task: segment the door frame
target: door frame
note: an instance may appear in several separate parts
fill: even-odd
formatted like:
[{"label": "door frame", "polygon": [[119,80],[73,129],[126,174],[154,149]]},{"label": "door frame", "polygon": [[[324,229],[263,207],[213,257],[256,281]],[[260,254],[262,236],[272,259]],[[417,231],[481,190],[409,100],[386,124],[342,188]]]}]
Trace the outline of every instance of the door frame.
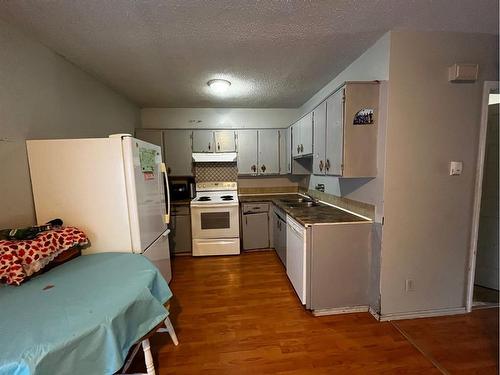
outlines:
[{"label": "door frame", "polygon": [[479,139],[479,144],[477,160],[473,210],[472,227],[470,244],[468,273],[467,278],[466,301],[466,308],[467,312],[471,312],[472,308],[474,284],[476,265],[478,234],[482,193],[482,186],[483,180],[487,130],[488,116],[488,109],[489,95],[492,90],[499,89],[499,81],[484,81],[482,98],[481,117]]}]

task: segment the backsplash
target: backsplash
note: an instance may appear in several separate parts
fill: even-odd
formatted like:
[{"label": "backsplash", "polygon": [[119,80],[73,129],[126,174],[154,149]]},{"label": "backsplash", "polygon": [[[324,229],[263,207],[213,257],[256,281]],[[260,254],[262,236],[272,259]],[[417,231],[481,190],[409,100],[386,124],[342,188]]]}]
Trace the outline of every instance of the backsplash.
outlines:
[{"label": "backsplash", "polygon": [[221,162],[207,162],[205,163],[195,163],[194,166],[195,179],[196,183],[203,182],[217,182],[215,181],[236,182],[238,175],[237,163]]},{"label": "backsplash", "polygon": [[341,197],[326,193],[311,189],[307,189],[301,188],[301,193],[306,193],[312,197],[320,200],[337,206],[357,213],[368,217],[373,220],[375,219],[375,206],[370,204],[358,201],[343,197]]}]

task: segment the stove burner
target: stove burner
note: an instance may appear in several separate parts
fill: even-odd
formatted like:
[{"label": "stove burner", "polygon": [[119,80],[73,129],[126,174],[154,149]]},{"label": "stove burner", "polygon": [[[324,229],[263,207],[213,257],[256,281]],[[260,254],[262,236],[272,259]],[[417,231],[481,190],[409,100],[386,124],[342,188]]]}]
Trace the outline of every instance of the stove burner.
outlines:
[{"label": "stove burner", "polygon": [[227,195],[223,195],[225,196],[221,196],[221,200],[226,201],[230,201],[234,200],[233,197],[234,196]]},{"label": "stove burner", "polygon": [[198,201],[211,201],[211,198],[207,196],[203,196],[199,197]]}]

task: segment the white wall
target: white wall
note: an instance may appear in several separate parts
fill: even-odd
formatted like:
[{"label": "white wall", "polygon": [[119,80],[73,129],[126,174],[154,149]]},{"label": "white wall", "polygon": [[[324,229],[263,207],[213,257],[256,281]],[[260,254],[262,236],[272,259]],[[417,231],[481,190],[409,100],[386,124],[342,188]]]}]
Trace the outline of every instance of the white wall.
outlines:
[{"label": "white wall", "polygon": [[92,77],[42,45],[29,39],[7,24],[0,20],[0,140],[0,228],[16,226],[29,225],[35,222],[34,212],[25,145],[25,139],[52,138],[98,137],[120,132],[132,132],[139,120],[139,111],[136,106]]},{"label": "white wall", "polygon": [[[386,84],[381,84],[381,91],[379,129],[377,151],[377,161],[378,177],[370,178],[343,179],[329,176],[311,176],[309,182],[309,188],[314,189],[317,183],[325,184],[325,192],[332,194],[375,205],[376,209],[376,221],[380,221],[383,214],[383,185],[385,150],[385,133],[387,97]],[[336,77],[309,100],[300,108],[302,114],[309,112],[346,81],[371,81],[376,80],[385,81],[389,80],[390,33],[386,33],[371,47],[367,50]]]},{"label": "white wall", "polygon": [[[384,192],[384,218],[382,246],[381,287],[381,306],[383,315],[422,311],[461,308],[465,306],[465,294],[478,144],[483,80],[498,80],[498,36],[480,34],[392,32],[391,39],[389,95]],[[479,80],[474,83],[448,83],[447,78],[447,67],[457,62],[479,63]],[[463,161],[464,169],[461,176],[449,176],[448,170],[451,159]],[[405,292],[406,278],[414,279],[415,291]]]},{"label": "white wall", "polygon": [[299,109],[274,109],[230,108],[145,108],[141,110],[141,127],[146,128],[286,128],[298,117]]}]

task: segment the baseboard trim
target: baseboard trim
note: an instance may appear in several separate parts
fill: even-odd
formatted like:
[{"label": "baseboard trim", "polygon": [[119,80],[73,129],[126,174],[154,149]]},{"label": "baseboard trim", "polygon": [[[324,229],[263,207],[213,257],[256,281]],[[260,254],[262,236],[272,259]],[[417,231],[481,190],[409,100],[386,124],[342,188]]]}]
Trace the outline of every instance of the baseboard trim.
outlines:
[{"label": "baseboard trim", "polygon": [[376,320],[380,321],[380,315],[376,310],[371,307],[369,308],[369,312]]},{"label": "baseboard trim", "polygon": [[465,306],[460,308],[455,308],[441,309],[420,311],[400,313],[379,314],[379,321],[386,321],[407,319],[411,319],[431,317],[443,316],[463,314],[467,313]]},{"label": "baseboard trim", "polygon": [[343,307],[328,309],[315,310],[312,312],[314,316],[324,316],[351,313],[368,312],[369,307],[362,305],[364,306],[347,307]]}]

